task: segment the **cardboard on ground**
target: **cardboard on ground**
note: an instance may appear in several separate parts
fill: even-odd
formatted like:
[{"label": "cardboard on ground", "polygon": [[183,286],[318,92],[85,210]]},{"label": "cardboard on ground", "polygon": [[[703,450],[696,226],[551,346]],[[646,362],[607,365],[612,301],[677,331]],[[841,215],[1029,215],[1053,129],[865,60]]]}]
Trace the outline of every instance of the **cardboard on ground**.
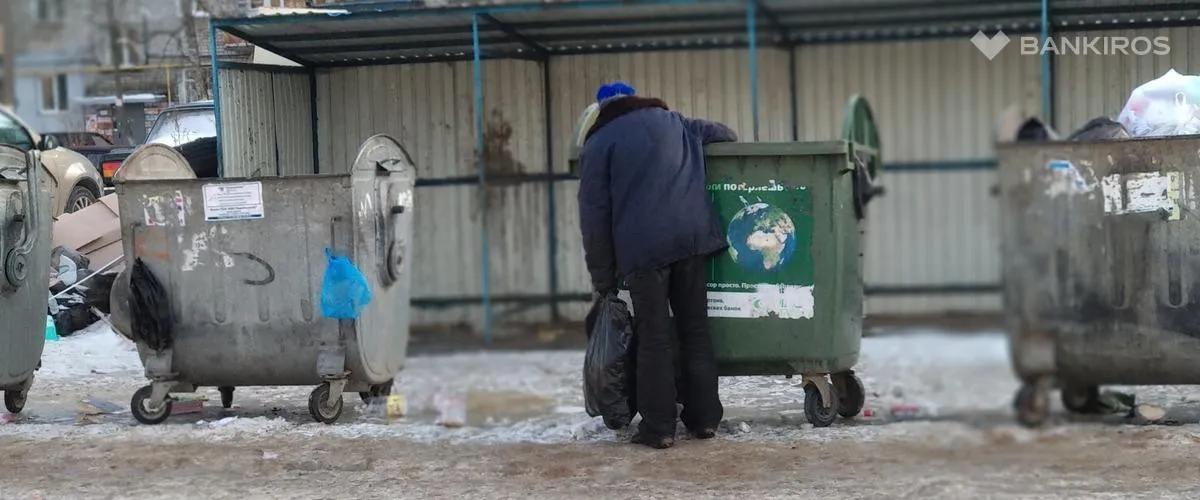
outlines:
[{"label": "cardboard on ground", "polygon": [[[53,240],[52,247],[63,246],[86,256],[90,261],[89,268],[96,270],[122,255],[123,251],[121,242],[120,225],[117,195],[111,194],[100,198],[95,204],[76,212],[62,215],[56,218],[53,229]],[[120,272],[124,267],[124,263],[119,263],[107,272]]]}]

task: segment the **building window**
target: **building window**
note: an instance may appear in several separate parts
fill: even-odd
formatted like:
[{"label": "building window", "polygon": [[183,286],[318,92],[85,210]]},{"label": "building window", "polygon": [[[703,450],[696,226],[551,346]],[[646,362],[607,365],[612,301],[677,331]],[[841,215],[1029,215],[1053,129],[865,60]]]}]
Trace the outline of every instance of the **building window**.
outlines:
[{"label": "building window", "polygon": [[112,53],[111,44],[106,45],[103,52],[106,56],[103,61],[106,66],[110,66],[118,65],[121,67],[127,67],[142,64],[142,49],[140,40],[137,31],[132,29],[123,27],[121,29],[121,37],[118,41],[118,51],[115,55]]},{"label": "building window", "polygon": [[43,112],[63,112],[69,109],[68,79],[66,74],[59,74],[59,75],[43,77],[42,82],[42,108]]},{"label": "building window", "polygon": [[42,22],[59,22],[63,20],[64,14],[64,0],[36,0],[36,7],[37,19]]}]

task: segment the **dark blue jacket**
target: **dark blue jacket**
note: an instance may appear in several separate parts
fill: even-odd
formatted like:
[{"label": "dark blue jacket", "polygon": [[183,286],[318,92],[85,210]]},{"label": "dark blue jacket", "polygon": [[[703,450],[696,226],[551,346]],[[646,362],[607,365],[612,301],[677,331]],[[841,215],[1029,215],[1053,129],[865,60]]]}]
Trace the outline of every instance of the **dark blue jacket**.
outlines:
[{"label": "dark blue jacket", "polygon": [[623,97],[604,103],[580,153],[580,182],[578,196],[585,260],[595,288],[600,291],[615,288],[616,281],[637,271],[659,267],[690,257],[710,254],[728,247],[706,193],[703,146],[708,143],[737,141],[737,134],[722,124],[687,117],[669,110],[661,100],[636,97]]}]

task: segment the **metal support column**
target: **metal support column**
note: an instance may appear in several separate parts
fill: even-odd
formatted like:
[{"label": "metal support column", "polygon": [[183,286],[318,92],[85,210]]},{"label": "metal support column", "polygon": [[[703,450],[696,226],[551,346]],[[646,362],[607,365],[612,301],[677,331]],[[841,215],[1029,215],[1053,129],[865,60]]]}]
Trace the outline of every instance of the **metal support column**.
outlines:
[{"label": "metal support column", "polygon": [[472,13],[473,68],[474,90],[474,113],[476,133],[476,148],[478,156],[478,192],[480,216],[480,226],[482,278],[482,305],[484,317],[483,331],[485,342],[490,344],[492,339],[492,317],[490,279],[490,254],[487,201],[487,178],[484,127],[483,76],[481,58],[479,30],[479,13]]},{"label": "metal support column", "polygon": [[748,34],[749,54],[749,64],[751,92],[751,104],[753,135],[753,139],[756,143],[759,139],[759,113],[757,57],[757,4],[755,0],[747,0],[747,17],[746,21]]},{"label": "metal support column", "polygon": [[791,114],[791,140],[795,142],[799,142],[799,108],[797,66],[796,60],[798,56],[795,43],[788,45],[788,55],[789,59],[788,70],[789,92],[790,101],[789,103]]},{"label": "metal support column", "polygon": [[549,290],[552,300],[550,304],[552,321],[557,322],[561,320],[561,311],[557,299],[559,292],[557,252],[557,227],[556,184],[554,180],[554,151],[553,116],[551,86],[550,57],[546,56],[542,61],[543,97],[543,107],[545,130],[547,173],[547,223],[548,267]]},{"label": "metal support column", "polygon": [[[1052,54],[1048,51],[1043,50],[1041,54],[1041,87],[1042,113],[1045,123],[1051,127],[1055,127],[1054,114],[1053,79],[1053,67]],[[1040,47],[1044,49],[1048,40],[1051,36],[1051,25],[1049,0],[1041,0],[1041,24]]]},{"label": "metal support column", "polygon": [[218,30],[215,23],[210,23],[209,32],[209,43],[211,70],[211,94],[214,104],[214,112],[215,128],[217,135],[216,147],[217,151],[217,171],[218,177],[224,177],[224,164],[222,140],[223,136],[222,131],[222,105],[220,95],[219,68],[218,43],[217,42]]},{"label": "metal support column", "polygon": [[319,102],[318,89],[318,80],[316,68],[308,68],[308,74],[310,97],[310,111],[312,146],[312,174],[316,175],[320,173],[319,161],[320,151],[320,137],[318,123],[319,119],[318,100]]}]

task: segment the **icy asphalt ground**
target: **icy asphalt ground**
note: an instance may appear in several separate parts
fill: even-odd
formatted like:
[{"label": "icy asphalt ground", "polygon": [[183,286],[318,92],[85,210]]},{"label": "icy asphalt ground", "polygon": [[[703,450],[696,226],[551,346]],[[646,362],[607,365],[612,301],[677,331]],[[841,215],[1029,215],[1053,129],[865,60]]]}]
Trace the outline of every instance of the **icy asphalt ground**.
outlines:
[{"label": "icy asphalt ground", "polygon": [[[359,477],[338,491],[411,498],[449,496],[494,498],[513,496],[575,497],[595,466],[586,465],[595,453],[617,454],[632,462],[649,459],[626,444],[629,433],[611,431],[584,413],[580,389],[582,351],[459,354],[411,358],[394,389],[408,398],[409,417],[391,422],[362,414],[358,395],[346,394],[346,410],[338,425],[313,424],[305,408],[310,387],[237,389],[234,409],[221,410],[216,389],[200,389],[209,399],[202,414],[178,415],[157,426],[137,425],[127,411],[131,394],[145,383],[134,347],[101,323],[74,336],[48,343],[26,411],[14,422],[0,425],[0,449],[8,449],[5,466],[0,467],[0,498],[53,498],[192,497],[345,498],[321,485],[321,471],[355,470]],[[686,477],[691,463],[736,472],[739,461],[754,469],[726,477],[707,469],[703,477],[664,489],[661,483],[643,483],[636,470],[609,471],[625,485],[598,496],[675,496],[715,478],[728,495],[711,485],[691,492],[689,496],[739,496],[767,483],[754,477],[773,467],[784,467],[787,479],[755,494],[769,496],[839,498],[880,495],[920,498],[955,498],[964,495],[1010,498],[1200,497],[1200,468],[1177,457],[1196,457],[1200,428],[1191,417],[1200,403],[1200,390],[1194,387],[1121,388],[1183,416],[1184,426],[1137,427],[1109,421],[1067,419],[1059,407],[1053,422],[1042,430],[1025,430],[1014,423],[1009,404],[1017,387],[1008,362],[1006,341],[1000,333],[957,335],[918,331],[865,339],[858,372],[868,390],[867,407],[880,415],[816,430],[805,423],[797,381],[776,377],[724,378],[720,386],[727,419],[716,442],[682,441],[673,453]],[[173,474],[153,471],[167,460],[174,467],[216,467],[202,457],[231,458],[225,469],[197,469],[194,480],[208,484],[201,490],[131,489],[128,478],[114,482],[114,475],[142,474],[146,485]],[[432,401],[437,394],[464,395],[469,402],[468,426],[451,429],[436,424]],[[208,475],[239,476],[248,473],[304,476],[278,485],[266,479],[246,485],[214,487]],[[287,461],[289,452],[302,452],[307,457],[340,449],[355,450],[342,461],[305,459],[293,467],[264,470],[259,462]],[[88,396],[119,405],[119,413],[81,418],[76,403]],[[888,418],[888,409],[897,404],[917,406],[924,415],[905,421]],[[385,466],[355,455],[393,452],[401,462]],[[106,471],[86,460],[117,460],[133,471]],[[37,478],[40,470],[61,468],[62,479]],[[813,486],[814,475],[835,475],[824,489]],[[1179,464],[1163,470],[1160,460]],[[71,490],[74,481],[89,487]],[[492,474],[481,463],[498,467]]]}]

